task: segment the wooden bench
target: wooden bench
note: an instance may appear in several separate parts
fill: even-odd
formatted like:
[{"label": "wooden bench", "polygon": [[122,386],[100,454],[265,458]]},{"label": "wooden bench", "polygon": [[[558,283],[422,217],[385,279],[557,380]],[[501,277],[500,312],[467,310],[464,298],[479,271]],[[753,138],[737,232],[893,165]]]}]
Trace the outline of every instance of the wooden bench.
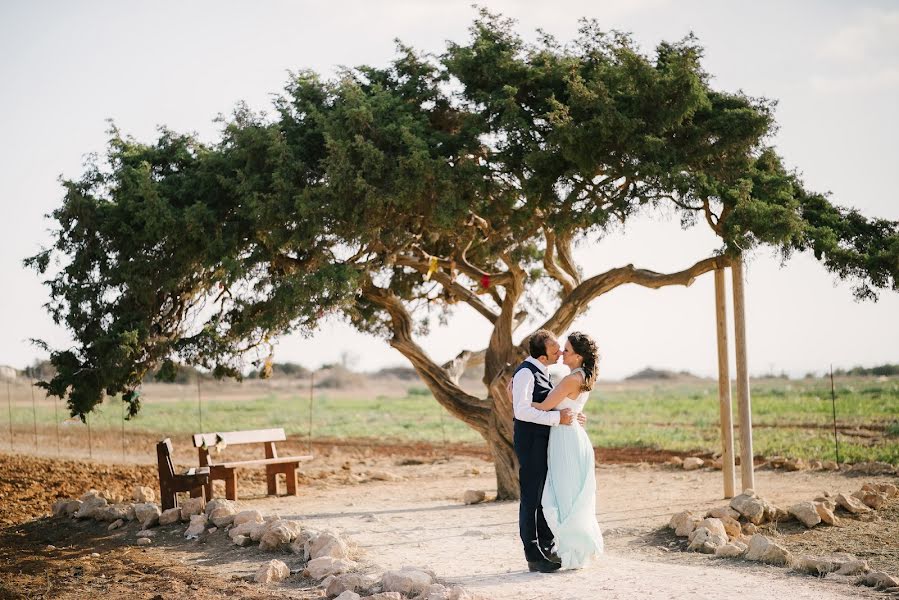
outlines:
[{"label": "wooden bench", "polygon": [[[277,476],[284,473],[286,480],[287,494],[296,496],[297,492],[296,470],[301,462],[311,460],[311,455],[279,457],[274,443],[287,440],[283,427],[274,429],[194,434],[193,439],[194,446],[198,449],[200,466],[209,468],[210,484],[206,491],[207,501],[212,498],[212,480],[224,480],[226,489],[226,499],[237,500],[237,486],[236,469],[240,467],[255,466],[266,466],[267,495],[277,495]],[[264,459],[233,461],[211,461],[209,450],[219,444],[227,446],[262,443],[264,447]]]},{"label": "wooden bench", "polygon": [[167,438],[156,444],[160,490],[160,501],[163,510],[174,508],[178,505],[177,492],[188,492],[191,497],[199,497],[207,495],[211,489],[210,472],[209,468],[192,468],[182,474],[176,474],[172,460],[173,449],[170,439]]}]

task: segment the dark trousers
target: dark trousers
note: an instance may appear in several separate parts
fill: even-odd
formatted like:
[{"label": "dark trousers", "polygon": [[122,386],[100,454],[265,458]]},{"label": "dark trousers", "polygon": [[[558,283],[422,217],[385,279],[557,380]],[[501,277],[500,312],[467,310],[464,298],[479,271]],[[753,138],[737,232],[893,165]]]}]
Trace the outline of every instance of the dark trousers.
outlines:
[{"label": "dark trousers", "polygon": [[550,427],[522,421],[514,420],[514,446],[519,462],[520,500],[519,523],[520,535],[527,561],[534,561],[542,558],[541,547],[546,554],[553,543],[553,535],[546,522],[542,508],[542,496],[548,470],[547,461],[547,452]]}]

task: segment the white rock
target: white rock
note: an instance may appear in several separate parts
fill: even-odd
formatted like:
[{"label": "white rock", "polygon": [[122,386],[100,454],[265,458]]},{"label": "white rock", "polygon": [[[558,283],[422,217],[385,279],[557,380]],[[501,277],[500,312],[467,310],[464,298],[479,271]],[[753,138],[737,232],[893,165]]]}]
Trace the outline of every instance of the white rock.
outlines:
[{"label": "white rock", "polygon": [[721,507],[717,507],[712,509],[707,512],[707,516],[720,519],[724,517],[729,517],[736,520],[740,518],[741,514],[730,506],[723,506]]},{"label": "white rock", "polygon": [[290,552],[303,556],[304,561],[308,561],[311,557],[311,547],[316,538],[320,535],[318,531],[310,529],[303,529],[291,543],[288,548]]},{"label": "white rock", "polygon": [[103,507],[98,508],[94,511],[93,518],[98,521],[113,522],[119,520],[123,520],[127,519],[127,509],[122,505],[108,505]]},{"label": "white rock", "polygon": [[190,520],[192,516],[204,513],[205,505],[205,498],[201,497],[194,498],[189,498],[180,503],[181,513],[181,519],[186,522]]},{"label": "white rock", "polygon": [[789,551],[760,534],[756,534],[751,538],[748,550],[746,556],[748,560],[758,561],[783,566],[789,565],[794,561]]},{"label": "white rock", "polygon": [[826,460],[822,462],[822,469],[826,470],[835,471],[839,470],[839,465],[834,461],[830,460]]},{"label": "white rock", "polygon": [[196,539],[199,535],[203,533],[207,524],[207,519],[206,515],[201,513],[201,514],[192,515],[190,519],[190,524],[184,534],[185,537],[189,539],[192,538]]},{"label": "white rock", "polygon": [[838,493],[834,499],[837,504],[845,510],[854,514],[862,514],[871,512],[871,509],[858,499],[852,496],[841,493]]},{"label": "white rock", "polygon": [[370,577],[356,573],[346,573],[327,578],[330,580],[325,587],[325,594],[330,597],[341,595],[344,591],[358,592],[368,590],[376,584],[376,581]]},{"label": "white rock", "polygon": [[260,542],[262,538],[269,529],[276,521],[265,521],[267,522],[255,524],[249,523],[243,524],[250,526],[249,534],[253,542]]},{"label": "white rock", "polygon": [[370,480],[393,481],[402,481],[403,478],[387,471],[378,470],[368,472],[368,476]]},{"label": "white rock", "polygon": [[704,461],[700,458],[696,457],[688,457],[683,460],[683,469],[687,471],[695,470],[700,468],[704,465]]},{"label": "white rock", "polygon": [[155,537],[156,533],[156,531],[152,530],[141,530],[136,533],[136,537],[140,538],[142,537],[146,537],[150,538]]},{"label": "white rock", "polygon": [[669,522],[669,527],[675,530],[675,535],[679,537],[687,537],[696,527],[702,520],[702,518],[688,511],[684,511],[673,515]]},{"label": "white rock", "polygon": [[899,496],[899,487],[893,484],[889,483],[876,483],[875,486],[877,491],[884,494],[889,498],[894,498]]},{"label": "white rock", "polygon": [[879,492],[863,489],[852,494],[852,496],[862,501],[867,506],[875,510],[878,510],[883,507],[887,500],[887,495]]},{"label": "white rock", "polygon": [[718,547],[727,544],[728,540],[726,535],[721,527],[721,532],[713,531],[709,528],[700,526],[690,533],[688,549],[692,551],[696,551],[710,554],[715,552]]},{"label": "white rock", "polygon": [[254,580],[258,583],[264,584],[282,581],[290,575],[290,571],[287,565],[283,562],[279,560],[271,560],[267,563],[261,565],[254,576]]},{"label": "white rock", "polygon": [[838,520],[833,512],[833,508],[829,506],[830,502],[815,502],[815,507],[821,521],[829,525],[837,525]]},{"label": "white rock", "polygon": [[134,508],[136,519],[141,525],[145,529],[151,528],[159,523],[160,510],[159,506],[153,503],[144,503],[142,504],[135,504]]},{"label": "white rock", "polygon": [[841,564],[837,564],[836,574],[846,576],[853,576],[866,573],[871,570],[866,560],[850,560]]},{"label": "white rock", "polygon": [[361,596],[353,591],[347,590],[337,596],[335,600],[360,600]]},{"label": "white rock", "polygon": [[821,517],[818,512],[816,505],[812,502],[800,502],[788,508],[788,512],[804,524],[807,528],[811,528],[818,524],[822,521]]},{"label": "white rock", "polygon": [[889,588],[899,586],[899,579],[893,577],[883,571],[870,572],[859,580],[860,584],[872,587]]},{"label": "white rock", "polygon": [[417,568],[406,566],[397,571],[388,571],[383,574],[381,581],[383,590],[387,592],[396,592],[409,595],[414,594],[420,594],[435,581],[432,575]]},{"label": "white rock", "polygon": [[170,525],[179,522],[181,518],[181,509],[178,507],[174,507],[176,508],[167,509],[162,512],[159,517],[159,523],[161,526]]},{"label": "white rock", "polygon": [[404,600],[404,596],[397,592],[383,592],[364,597],[364,600]]},{"label": "white rock", "polygon": [[242,547],[249,546],[252,542],[251,538],[246,535],[238,535],[231,538],[234,544]]},{"label": "white rock", "polygon": [[152,543],[151,539],[146,537],[144,537],[136,539],[136,544],[139,546],[144,546],[149,545]]},{"label": "white rock", "polygon": [[330,557],[322,557],[310,560],[306,565],[305,572],[312,579],[320,580],[330,575],[337,575],[352,570],[357,564],[353,562],[345,559],[337,559]]},{"label": "white rock", "polygon": [[222,506],[214,509],[211,513],[207,513],[209,516],[209,520],[213,522],[216,527],[223,527],[232,523],[235,515],[234,509],[230,507]]},{"label": "white rock", "polygon": [[89,518],[94,518],[98,511],[108,505],[107,500],[94,490],[85,494],[80,498],[81,504],[73,516],[78,519]]},{"label": "white rock", "polygon": [[71,517],[79,510],[82,505],[82,501],[75,499],[59,499],[54,504],[52,508],[52,514],[55,516],[60,516]]},{"label": "white rock", "polygon": [[256,510],[245,510],[235,513],[233,520],[233,525],[238,526],[244,523],[264,523],[264,518],[260,511]]},{"label": "white rock", "polygon": [[697,528],[708,528],[712,533],[717,534],[726,538],[727,533],[723,523],[720,519],[714,518],[706,518],[697,525]]},{"label": "white rock", "polygon": [[319,558],[325,556],[329,556],[333,558],[348,558],[348,552],[347,544],[340,537],[333,533],[329,532],[323,532],[317,536],[311,541],[309,553],[311,558]]},{"label": "white rock", "polygon": [[260,539],[260,549],[265,550],[276,550],[290,543],[294,536],[293,532],[287,524],[280,521],[269,526]]},{"label": "white rock", "polygon": [[110,524],[107,528],[107,530],[111,531],[119,528],[123,526],[125,522],[123,519],[119,519]]},{"label": "white rock", "polygon": [[449,600],[451,590],[440,584],[434,583],[429,586],[427,590],[419,597],[423,600]]},{"label": "white rock", "polygon": [[468,505],[477,504],[483,502],[486,498],[486,493],[482,490],[467,490],[463,496],[463,500],[464,504]]},{"label": "white rock", "polygon": [[731,499],[730,506],[738,512],[745,518],[752,523],[757,525],[762,523],[764,519],[766,504],[760,499],[756,497],[753,490],[749,489]]},{"label": "white rock", "polygon": [[715,550],[715,555],[721,557],[735,558],[741,556],[746,553],[748,546],[740,541],[733,541],[717,547]]},{"label": "white rock", "polygon": [[137,485],[133,489],[132,499],[137,503],[150,503],[156,501],[156,495],[154,490],[149,487]]}]

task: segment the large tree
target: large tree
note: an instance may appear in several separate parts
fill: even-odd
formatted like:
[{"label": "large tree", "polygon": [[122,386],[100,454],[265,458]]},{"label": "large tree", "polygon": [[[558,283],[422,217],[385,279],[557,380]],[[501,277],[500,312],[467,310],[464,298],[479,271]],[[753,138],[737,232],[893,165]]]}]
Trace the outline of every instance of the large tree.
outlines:
[{"label": "large tree", "polygon": [[[712,88],[695,38],[660,44],[652,55],[643,54],[626,34],[601,32],[594,22],[584,22],[577,39],[565,46],[545,35],[535,45],[523,42],[510,21],[482,10],[465,44],[450,43],[441,56],[426,56],[400,45],[395,62],[384,68],[361,66],[328,80],[308,71],[293,75],[270,117],[239,107],[223,125],[221,139],[211,144],[163,129],[155,143],[146,144],[112,131],[107,153],[77,179],[65,181],[65,200],[52,216],[58,223],[53,246],[26,261],[41,273],[50,272],[50,314],[74,334],[75,348],[51,352],[57,375],[44,384],[50,394],[66,398],[73,414],[84,416],[108,395],[121,394],[133,416],[139,409],[136,389],[150,368],[169,372],[174,360],[203,366],[222,376],[239,376],[247,356],[267,356],[276,337],[294,331],[311,332],[325,315],[340,314],[361,331],[383,337],[409,360],[441,405],[485,437],[495,459],[499,499],[517,497],[517,470],[512,444],[512,410],[506,387],[513,367],[525,354],[520,326],[564,332],[594,299],[626,283],[654,288],[686,284],[762,243],[784,252],[810,250],[835,275],[854,280],[858,298],[873,298],[877,289],[896,289],[899,258],[898,223],[866,218],[806,189],[770,146],[773,102]],[[587,277],[573,257],[573,245],[646,211],[662,211],[689,226],[709,226],[721,239],[720,249],[675,273],[660,273],[628,264]],[[465,303],[492,325],[490,339],[441,365],[415,341],[434,319],[448,319],[457,303]],[[460,374],[475,362],[484,366],[484,396],[472,396],[457,385]]]}]

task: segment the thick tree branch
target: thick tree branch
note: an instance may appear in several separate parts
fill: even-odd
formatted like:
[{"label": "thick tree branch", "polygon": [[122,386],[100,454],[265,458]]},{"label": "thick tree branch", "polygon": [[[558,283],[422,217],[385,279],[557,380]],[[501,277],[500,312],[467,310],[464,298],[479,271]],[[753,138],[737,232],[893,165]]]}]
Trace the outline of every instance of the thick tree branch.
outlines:
[{"label": "thick tree branch", "polygon": [[665,274],[643,269],[638,269],[631,265],[613,269],[585,280],[575,288],[573,292],[563,299],[559,308],[541,327],[556,332],[566,331],[578,316],[585,311],[592,300],[624,284],[632,283],[655,289],[672,285],[689,286],[700,275],[718,268],[729,266],[731,260],[725,256],[717,256],[701,260],[685,270],[674,273]]},{"label": "thick tree branch", "polygon": [[393,334],[390,344],[407,358],[434,395],[436,400],[452,414],[482,434],[486,434],[490,419],[491,403],[471,395],[460,389],[445,369],[433,362],[423,349],[413,340],[412,331],[413,322],[411,316],[400,299],[388,289],[380,288],[370,283],[364,286],[362,290],[363,297],[388,313],[390,317]]},{"label": "thick tree branch", "polygon": [[556,237],[556,247],[559,257],[559,263],[562,267],[571,277],[574,281],[576,285],[581,283],[582,279],[581,274],[574,261],[572,254],[572,235],[568,232],[559,232]]},{"label": "thick tree branch", "polygon": [[563,271],[555,259],[556,239],[555,233],[549,227],[544,227],[545,247],[543,261],[544,267],[547,273],[562,285],[563,294],[568,295],[573,291],[577,283],[567,272]]}]

